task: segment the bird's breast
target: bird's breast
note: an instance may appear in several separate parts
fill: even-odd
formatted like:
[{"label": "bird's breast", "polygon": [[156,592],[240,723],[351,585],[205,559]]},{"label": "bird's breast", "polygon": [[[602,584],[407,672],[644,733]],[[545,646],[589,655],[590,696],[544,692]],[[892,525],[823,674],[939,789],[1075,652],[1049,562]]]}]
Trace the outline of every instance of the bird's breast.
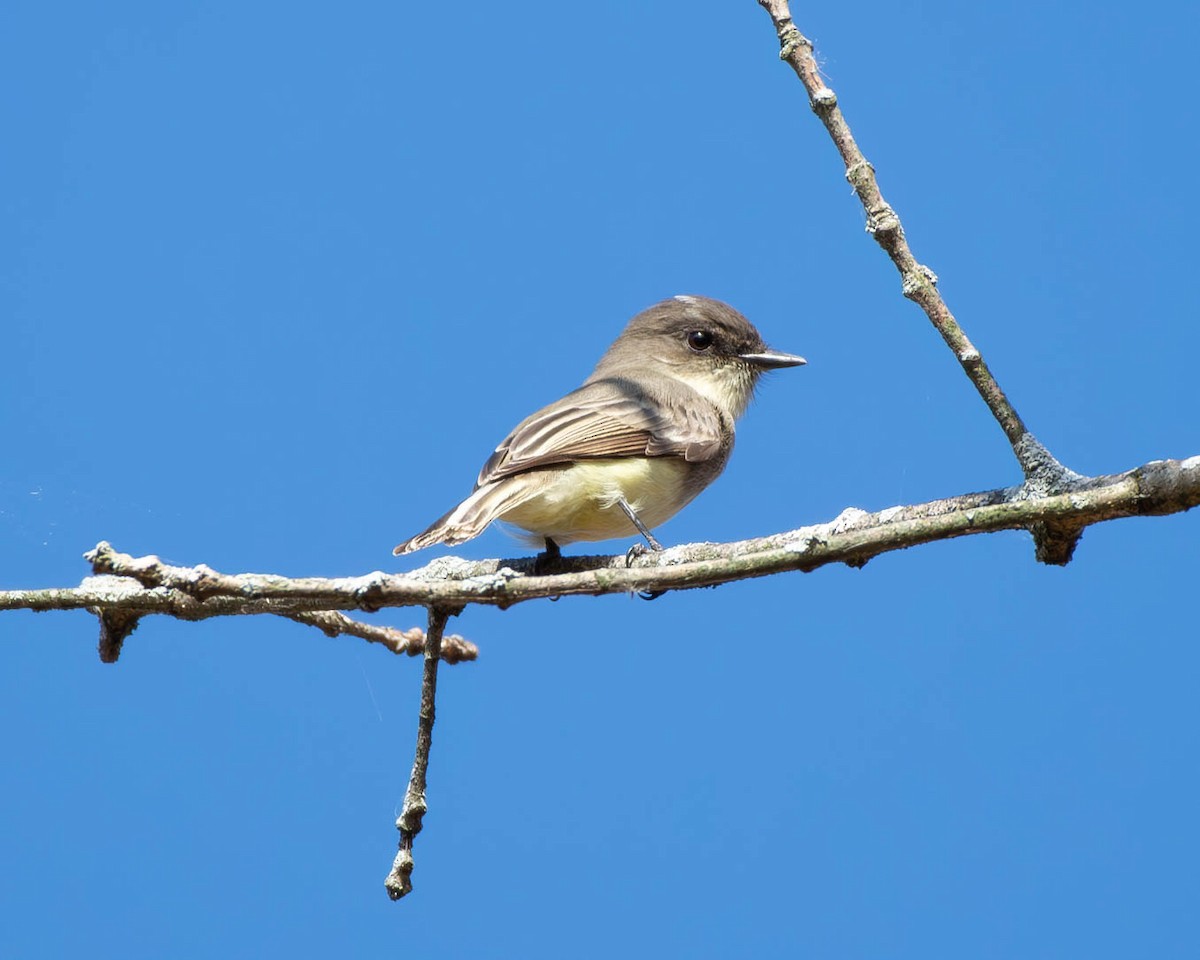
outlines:
[{"label": "bird's breast", "polygon": [[580,540],[599,540],[636,535],[637,531],[618,505],[622,497],[646,525],[652,528],[666,521],[688,503],[715,475],[707,465],[690,463],[679,457],[626,457],[609,459],[585,460],[547,471],[546,481],[537,495],[507,511],[499,519],[527,530],[539,537],[552,537],[559,545]]}]

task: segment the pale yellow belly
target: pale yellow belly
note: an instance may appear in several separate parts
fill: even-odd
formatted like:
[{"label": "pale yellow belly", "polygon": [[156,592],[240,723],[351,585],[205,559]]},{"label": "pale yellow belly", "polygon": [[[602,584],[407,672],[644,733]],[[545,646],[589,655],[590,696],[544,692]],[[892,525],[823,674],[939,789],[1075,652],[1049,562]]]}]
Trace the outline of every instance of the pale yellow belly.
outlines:
[{"label": "pale yellow belly", "polygon": [[581,461],[566,468],[547,472],[545,486],[537,495],[497,518],[526,530],[540,538],[549,537],[560,545],[575,541],[593,541],[637,535],[637,530],[617,503],[623,497],[647,527],[652,529],[670,518],[695,495],[685,482],[692,465],[677,457],[628,458]]}]

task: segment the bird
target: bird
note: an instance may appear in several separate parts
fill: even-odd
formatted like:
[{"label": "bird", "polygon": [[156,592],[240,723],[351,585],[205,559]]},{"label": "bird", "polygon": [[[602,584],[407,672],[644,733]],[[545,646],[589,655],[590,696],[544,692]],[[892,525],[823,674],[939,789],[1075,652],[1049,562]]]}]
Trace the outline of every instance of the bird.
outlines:
[{"label": "bird", "polygon": [[528,542],[545,546],[545,556],[558,558],[561,545],[642,535],[653,551],[663,549],[651,530],[671,518],[722,473],[734,447],[735,421],[745,412],[763,372],[806,364],[804,357],[770,350],[754,326],[737,310],[721,301],[698,295],[680,295],[660,301],[633,317],[580,387],[530,415],[515,427],[485,462],[470,495],[423,531],[394,547],[397,556],[440,544],[455,546],[477,537],[495,520],[517,527]]}]

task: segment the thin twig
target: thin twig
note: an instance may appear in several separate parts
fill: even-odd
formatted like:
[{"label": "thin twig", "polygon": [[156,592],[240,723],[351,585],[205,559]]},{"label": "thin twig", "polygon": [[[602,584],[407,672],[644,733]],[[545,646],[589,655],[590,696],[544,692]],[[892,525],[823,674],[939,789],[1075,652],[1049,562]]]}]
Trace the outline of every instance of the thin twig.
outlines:
[{"label": "thin twig", "polygon": [[123,648],[124,641],[132,634],[140,622],[140,616],[135,613],[130,613],[119,610],[96,610],[100,625],[100,634],[98,644],[98,653],[102,663],[116,663]]},{"label": "thin twig", "polygon": [[[403,630],[394,627],[369,624],[354,620],[339,612],[333,611],[315,611],[285,615],[289,619],[318,628],[328,636],[349,635],[382,645],[395,653],[415,657],[424,653],[427,632],[418,626]],[[478,647],[457,634],[451,634],[442,639],[440,651],[441,660],[448,664],[477,660]]]},{"label": "thin twig", "polygon": [[400,833],[399,850],[384,885],[391,900],[398,900],[412,890],[411,875],[414,865],[412,850],[414,839],[422,828],[423,818],[427,810],[426,792],[427,774],[434,721],[438,664],[441,656],[442,637],[449,613],[441,607],[430,608],[424,651],[424,664],[415,755],[409,782],[401,813],[395,824]]},{"label": "thin twig", "polygon": [[882,196],[873,168],[859,148],[838,105],[836,94],[825,84],[814,55],[813,43],[793,24],[787,0],[757,0],[770,15],[781,45],[780,57],[791,66],[806,89],[812,109],[822,121],[843,161],[847,175],[867,215],[867,229],[894,263],[901,276],[903,295],[917,303],[934,325],[1004,431],[1028,481],[1040,483],[1045,492],[1059,492],[1080,477],[1062,466],[1029,431],[984,361],[938,292],[936,274],[917,261],[908,244],[900,218]]}]

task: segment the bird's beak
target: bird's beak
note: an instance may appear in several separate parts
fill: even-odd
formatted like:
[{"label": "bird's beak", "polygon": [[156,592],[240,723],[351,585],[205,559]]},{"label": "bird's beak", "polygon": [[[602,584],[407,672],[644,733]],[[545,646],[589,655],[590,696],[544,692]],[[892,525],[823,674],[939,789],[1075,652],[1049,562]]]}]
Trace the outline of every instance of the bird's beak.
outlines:
[{"label": "bird's beak", "polygon": [[768,350],[761,353],[740,354],[740,358],[755,366],[765,370],[799,366],[807,363],[804,357],[775,351]]}]

